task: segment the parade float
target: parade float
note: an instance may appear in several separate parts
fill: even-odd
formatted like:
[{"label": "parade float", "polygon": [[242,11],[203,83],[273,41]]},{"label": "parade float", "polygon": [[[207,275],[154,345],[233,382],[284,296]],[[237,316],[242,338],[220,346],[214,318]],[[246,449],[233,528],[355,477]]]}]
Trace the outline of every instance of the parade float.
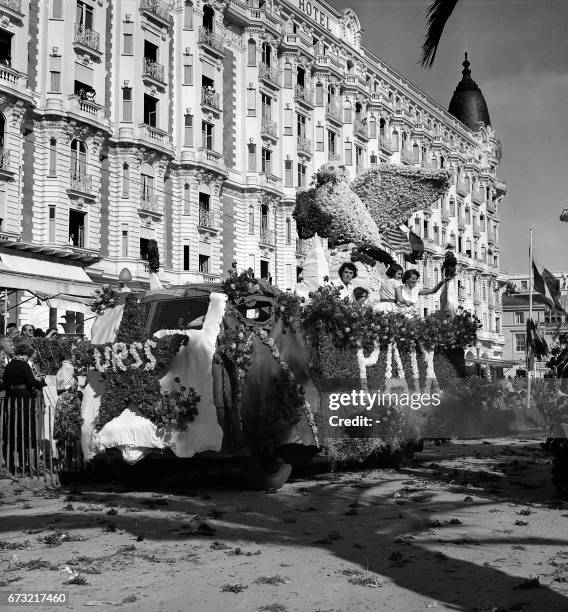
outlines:
[{"label": "parade float", "polygon": [[[184,459],[196,456],[241,457],[248,480],[255,488],[277,488],[286,482],[294,465],[306,464],[316,452],[325,452],[335,461],[373,461],[375,465],[396,464],[415,450],[435,412],[424,398],[449,391],[463,371],[464,347],[475,343],[479,321],[470,313],[440,312],[423,318],[398,312],[384,313],[374,307],[341,296],[339,288],[328,281],[342,261],[354,261],[372,296],[393,257],[381,245],[381,232],[429,206],[448,189],[447,172],[386,167],[368,171],[351,184],[343,168],[325,166],[316,174],[311,188],[298,194],[295,215],[299,236],[312,242],[304,264],[304,277],[293,292],[283,292],[264,281],[258,281],[251,270],[239,272],[235,262],[224,283],[163,288],[154,274],[150,290],[142,294],[101,288],[93,307],[98,312],[90,341],[75,345],[75,367],[87,375],[79,413],[76,400],[59,408],[55,430],[79,437],[85,460],[120,459],[129,466],[144,466],[140,473],[147,476],[149,460],[161,456]],[[398,401],[369,407],[356,402],[334,408],[334,397],[362,392],[372,399],[374,390],[388,393]]]}]

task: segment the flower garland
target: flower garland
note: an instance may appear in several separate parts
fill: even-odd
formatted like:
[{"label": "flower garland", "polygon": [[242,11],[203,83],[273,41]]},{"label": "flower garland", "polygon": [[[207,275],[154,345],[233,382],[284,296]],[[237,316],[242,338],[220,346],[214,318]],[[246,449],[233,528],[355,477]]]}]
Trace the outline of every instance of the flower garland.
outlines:
[{"label": "flower garland", "polygon": [[222,291],[227,295],[230,302],[237,303],[246,296],[260,292],[258,281],[254,276],[254,272],[251,267],[238,275],[236,271],[236,262],[234,262],[232,269],[228,270],[229,277],[222,283]]},{"label": "flower garland", "polygon": [[291,292],[287,292],[277,295],[273,308],[275,322],[282,319],[283,323],[283,333],[286,333],[288,328],[294,334],[296,330],[296,324],[300,319],[301,301],[296,295]]},{"label": "flower garland", "polygon": [[81,407],[82,397],[75,386],[74,388],[64,391],[59,397],[55,409],[53,436],[59,443],[74,443],[81,438],[81,428],[83,423],[83,419],[81,415]]}]

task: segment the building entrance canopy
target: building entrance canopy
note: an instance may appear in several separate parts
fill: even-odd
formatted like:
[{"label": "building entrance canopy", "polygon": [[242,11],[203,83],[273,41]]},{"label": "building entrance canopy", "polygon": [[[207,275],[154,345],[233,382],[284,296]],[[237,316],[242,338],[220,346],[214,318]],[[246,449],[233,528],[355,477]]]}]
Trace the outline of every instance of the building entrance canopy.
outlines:
[{"label": "building entrance canopy", "polygon": [[0,287],[9,290],[22,290],[49,295],[66,294],[74,296],[90,297],[94,290],[94,284],[81,266],[59,262],[55,262],[0,252]]}]

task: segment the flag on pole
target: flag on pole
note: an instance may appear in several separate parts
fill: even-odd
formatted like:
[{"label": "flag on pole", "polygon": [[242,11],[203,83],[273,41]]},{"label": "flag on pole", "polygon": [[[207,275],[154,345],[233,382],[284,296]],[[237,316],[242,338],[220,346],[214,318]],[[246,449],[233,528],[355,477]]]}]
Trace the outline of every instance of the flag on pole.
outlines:
[{"label": "flag on pole", "polygon": [[402,225],[400,226],[387,228],[383,233],[382,236],[385,246],[396,252],[402,252],[408,249],[409,245],[408,228]]},{"label": "flag on pole", "polygon": [[563,305],[560,299],[561,298],[560,283],[548,269],[536,264],[533,258],[532,264],[533,278],[533,284],[534,290],[542,295],[549,301],[550,305],[555,307],[562,311],[565,311]]},{"label": "flag on pole", "polygon": [[535,355],[537,359],[541,359],[549,353],[548,345],[538,329],[538,325],[531,319],[527,319],[526,334],[526,343],[527,349],[530,349],[530,353],[527,351],[530,355]]}]

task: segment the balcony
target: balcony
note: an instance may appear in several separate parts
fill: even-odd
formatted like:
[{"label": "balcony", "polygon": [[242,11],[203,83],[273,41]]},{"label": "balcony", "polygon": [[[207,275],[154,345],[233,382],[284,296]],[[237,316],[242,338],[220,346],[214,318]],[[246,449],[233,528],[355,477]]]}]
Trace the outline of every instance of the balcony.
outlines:
[{"label": "balcony", "polygon": [[497,211],[497,207],[494,201],[492,200],[488,200],[486,204],[487,211],[490,212],[494,213]]},{"label": "balcony", "polygon": [[272,66],[262,62],[259,66],[259,78],[263,80],[271,86],[273,87],[280,88],[280,71],[278,65]]},{"label": "balcony", "polygon": [[275,190],[279,190],[279,184],[281,180],[280,178],[274,175],[267,171],[259,173],[259,181],[260,185]]},{"label": "balcony", "polygon": [[485,190],[477,187],[473,189],[472,194],[472,198],[474,202],[478,204],[482,204],[485,200]]},{"label": "balcony", "polygon": [[349,74],[344,76],[344,86],[349,89],[352,89],[357,87],[357,76],[353,74]]},{"label": "balcony", "polygon": [[342,159],[341,154],[333,151],[328,152],[328,161],[330,162],[337,163],[341,163]]},{"label": "balcony", "polygon": [[489,245],[494,245],[496,242],[496,235],[494,231],[491,230],[487,232],[487,241]]},{"label": "balcony", "polygon": [[161,0],[140,0],[140,10],[145,13],[149,17],[155,21],[157,21],[162,25],[169,27],[173,22],[173,18],[170,13],[171,5]]},{"label": "balcony", "polygon": [[467,226],[466,218],[465,217],[460,215],[458,218],[458,228],[461,230],[465,230]]},{"label": "balcony", "polygon": [[401,154],[401,162],[406,164],[409,165],[414,165],[417,163],[414,158],[412,151],[402,149]]},{"label": "balcony", "polygon": [[215,215],[212,211],[200,207],[199,212],[199,228],[203,230],[217,232],[217,225]]},{"label": "balcony", "polygon": [[480,225],[478,222],[474,222],[473,227],[473,236],[479,238],[481,234],[481,230]]},{"label": "balcony", "polygon": [[206,106],[213,110],[220,111],[221,109],[220,95],[211,89],[202,87],[201,92],[201,105]]},{"label": "balcony", "polygon": [[147,57],[143,57],[143,71],[142,75],[144,79],[148,79],[162,86],[165,84],[165,70],[164,66]]},{"label": "balcony", "polygon": [[77,46],[86,51],[92,56],[98,59],[102,56],[102,52],[100,50],[100,33],[90,29],[79,23],[75,23],[74,45]]},{"label": "balcony", "polygon": [[70,179],[70,185],[69,189],[74,192],[81,194],[93,195],[92,180],[92,176],[86,173],[80,172],[76,172],[71,174]]},{"label": "balcony", "polygon": [[172,146],[170,136],[164,131],[154,126],[142,122],[139,126],[139,134],[141,139],[161,150],[165,150],[169,152]]},{"label": "balcony", "polygon": [[221,35],[216,34],[203,26],[200,26],[198,33],[198,44],[202,45],[216,56],[223,57],[224,53],[224,39]]},{"label": "balcony", "polygon": [[107,127],[107,122],[106,113],[104,107],[91,100],[89,100],[78,95],[69,95],[68,112],[74,114],[83,119],[89,119]]},{"label": "balcony", "polygon": [[22,11],[22,0],[0,0],[0,12],[7,13],[9,17],[21,22],[24,15]]},{"label": "balcony", "polygon": [[3,148],[0,148],[0,176],[11,177],[12,173],[10,170],[10,151]]},{"label": "balcony", "polygon": [[266,117],[262,117],[261,126],[261,135],[270,138],[274,140],[278,140],[278,128],[277,123]]},{"label": "balcony", "polygon": [[142,194],[140,198],[139,210],[147,213],[151,213],[154,215],[162,215],[161,208],[159,202],[158,197],[152,193],[147,192]]},{"label": "balcony", "polygon": [[273,231],[265,228],[261,228],[259,243],[262,245],[274,247],[275,245],[275,237]]},{"label": "balcony", "polygon": [[369,132],[368,125],[366,120],[360,120],[356,119],[354,122],[354,134],[364,139],[369,140]]},{"label": "balcony", "polygon": [[458,179],[456,185],[456,189],[457,193],[463,196],[464,196],[468,195],[469,191],[468,185],[466,181],[463,179]]},{"label": "balcony", "polygon": [[28,85],[28,79],[27,75],[16,70],[9,66],[4,65],[0,65],[0,88],[8,93],[12,93],[16,96],[21,98],[23,97],[33,103],[33,97],[31,92],[27,89]]},{"label": "balcony", "polygon": [[297,256],[306,256],[310,246],[310,240],[307,240],[299,239],[295,241],[295,252]]},{"label": "balcony", "polygon": [[326,103],[326,119],[333,121],[342,126],[343,121],[342,116],[342,110],[337,104],[331,103]]},{"label": "balcony", "polygon": [[441,212],[441,219],[442,223],[447,224],[449,223],[449,219],[450,219],[449,215],[449,211],[446,209],[442,209]]},{"label": "balcony", "polygon": [[216,166],[222,165],[222,161],[223,155],[220,153],[210,148],[204,147],[198,147],[199,161],[205,163],[212,164]]},{"label": "balcony", "polygon": [[297,136],[297,149],[298,153],[310,156],[312,155],[312,141],[303,137]]},{"label": "balcony", "polygon": [[458,299],[461,300],[465,300],[466,296],[466,293],[464,288],[463,287],[459,287],[458,290]]},{"label": "balcony", "polygon": [[314,106],[313,93],[312,89],[301,85],[295,85],[295,100],[311,108]]},{"label": "balcony", "polygon": [[380,148],[382,152],[390,155],[393,151],[392,143],[391,139],[384,136],[379,136],[378,143]]}]

